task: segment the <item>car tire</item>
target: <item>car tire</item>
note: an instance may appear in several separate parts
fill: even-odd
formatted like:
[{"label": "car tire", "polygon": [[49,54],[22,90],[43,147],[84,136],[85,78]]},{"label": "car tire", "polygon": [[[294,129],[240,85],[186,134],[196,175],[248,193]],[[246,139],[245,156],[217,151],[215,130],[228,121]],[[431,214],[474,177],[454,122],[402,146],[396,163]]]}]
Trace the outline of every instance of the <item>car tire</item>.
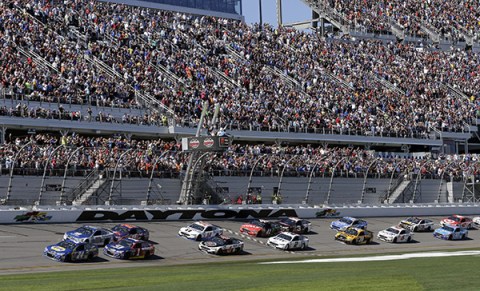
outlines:
[{"label": "car tire", "polygon": [[410,235],[407,240],[408,244],[409,243],[412,241],[412,237]]},{"label": "car tire", "polygon": [[466,237],[465,234],[463,234],[461,239],[464,240],[465,240]]},{"label": "car tire", "polygon": [[416,225],[413,229],[414,232],[417,232],[418,231],[418,227]]},{"label": "car tire", "polygon": [[93,255],[91,252],[87,257],[87,261],[90,261],[88,262],[93,261]]},{"label": "car tire", "polygon": [[453,236],[451,234],[448,238],[448,240],[453,240]]},{"label": "car tire", "polygon": [[358,243],[357,239],[353,239],[352,242],[353,245],[357,245]]},{"label": "car tire", "polygon": [[72,262],[72,258],[70,254],[66,255],[68,256],[65,256],[64,262]]},{"label": "car tire", "polygon": [[366,244],[370,244],[372,239],[368,239],[367,241],[366,239]]},{"label": "car tire", "polygon": [[199,235],[196,237],[196,241],[201,241],[202,237],[203,236]]},{"label": "car tire", "polygon": [[235,252],[236,254],[240,254],[242,252],[242,248],[240,247],[238,248],[236,248]]},{"label": "car tire", "polygon": [[397,238],[395,237],[392,242],[395,243],[397,243]]},{"label": "car tire", "polygon": [[256,236],[259,237],[261,237],[263,235],[262,232],[263,231],[258,231]]},{"label": "car tire", "polygon": [[145,254],[144,258],[146,259],[150,258],[151,255],[149,251],[148,250]]},{"label": "car tire", "polygon": [[127,252],[127,254],[126,252],[124,256],[123,259],[128,260],[130,258],[130,254]]},{"label": "car tire", "polygon": [[303,243],[300,248],[301,250],[305,250],[306,246],[305,243]]},{"label": "car tire", "polygon": [[103,246],[105,247],[105,246],[109,244],[110,240],[109,242],[109,239],[105,239]]},{"label": "car tire", "polygon": [[287,251],[291,250],[290,249],[290,245],[287,245],[285,249]]},{"label": "car tire", "polygon": [[430,231],[432,230],[431,227],[432,226],[427,226],[429,227],[425,230]]}]

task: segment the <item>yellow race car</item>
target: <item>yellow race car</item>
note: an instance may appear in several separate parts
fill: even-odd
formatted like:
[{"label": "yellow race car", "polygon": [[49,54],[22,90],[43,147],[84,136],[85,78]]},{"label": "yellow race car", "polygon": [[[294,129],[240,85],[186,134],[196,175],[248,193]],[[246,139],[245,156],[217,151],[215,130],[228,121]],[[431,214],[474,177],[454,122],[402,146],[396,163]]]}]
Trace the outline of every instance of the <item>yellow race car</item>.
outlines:
[{"label": "yellow race car", "polygon": [[366,230],[358,228],[352,227],[350,227],[346,229],[347,230],[337,232],[335,236],[335,240],[338,240],[344,242],[348,244],[369,244],[373,239],[373,232]]}]

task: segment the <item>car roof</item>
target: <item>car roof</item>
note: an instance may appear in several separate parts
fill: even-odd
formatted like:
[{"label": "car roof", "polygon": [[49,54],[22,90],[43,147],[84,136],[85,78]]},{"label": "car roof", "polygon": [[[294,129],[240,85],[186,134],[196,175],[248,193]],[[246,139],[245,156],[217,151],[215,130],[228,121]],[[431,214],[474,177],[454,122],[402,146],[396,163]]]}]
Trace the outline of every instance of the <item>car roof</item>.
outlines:
[{"label": "car roof", "polygon": [[137,228],[137,226],[136,225],[128,224],[122,224],[120,225],[130,229],[131,228]]},{"label": "car roof", "polygon": [[213,226],[212,224],[202,221],[197,221],[193,223],[196,224],[206,227],[207,226]]}]

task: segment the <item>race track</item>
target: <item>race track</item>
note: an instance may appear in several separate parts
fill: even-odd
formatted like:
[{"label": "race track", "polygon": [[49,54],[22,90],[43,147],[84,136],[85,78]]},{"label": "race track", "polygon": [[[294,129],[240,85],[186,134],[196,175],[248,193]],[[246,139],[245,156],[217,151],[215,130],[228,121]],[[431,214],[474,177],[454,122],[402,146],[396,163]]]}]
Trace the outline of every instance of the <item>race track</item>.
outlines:
[{"label": "race track", "polygon": [[[149,260],[138,260],[124,261],[106,257],[101,248],[99,258],[93,262],[83,263],[61,263],[46,258],[42,255],[44,247],[57,242],[61,240],[64,232],[75,229],[81,224],[34,224],[0,225],[0,274],[18,274],[28,272],[39,272],[126,267],[137,266],[158,266],[226,261],[255,260],[277,259],[299,257],[318,258],[324,256],[340,255],[400,253],[405,252],[443,250],[453,250],[471,248],[477,248],[480,240],[480,230],[469,230],[469,239],[462,241],[447,241],[434,238],[431,232],[425,233],[415,233],[413,243],[391,244],[380,241],[375,237],[373,245],[348,246],[333,239],[335,232],[328,227],[332,219],[312,219],[313,232],[308,235],[311,247],[303,251],[287,252],[272,249],[265,245],[266,238],[243,239],[245,243],[245,251],[242,255],[226,256],[219,256],[209,255],[199,251],[197,242],[181,238],[177,234],[180,227],[187,225],[190,221],[142,222],[136,223],[150,230],[150,238],[156,247],[156,255]],[[397,224],[401,218],[390,218],[368,218],[368,229],[376,234],[381,230],[389,226]],[[241,238],[238,231],[242,221],[215,221],[214,223],[226,229],[225,234]],[[95,224],[105,227],[112,227],[115,223]],[[439,223],[440,217],[430,217],[434,222]]]}]

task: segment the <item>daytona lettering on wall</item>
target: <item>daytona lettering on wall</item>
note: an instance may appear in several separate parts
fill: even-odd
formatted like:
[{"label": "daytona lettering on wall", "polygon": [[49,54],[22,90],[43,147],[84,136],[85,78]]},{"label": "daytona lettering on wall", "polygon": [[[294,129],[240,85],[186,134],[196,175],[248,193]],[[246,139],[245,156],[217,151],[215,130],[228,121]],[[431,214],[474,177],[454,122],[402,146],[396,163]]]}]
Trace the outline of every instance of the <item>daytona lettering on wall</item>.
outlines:
[{"label": "daytona lettering on wall", "polygon": [[170,220],[181,219],[193,220],[196,219],[236,219],[259,218],[271,218],[286,217],[290,216],[297,217],[297,213],[295,209],[267,209],[255,210],[251,209],[231,210],[224,210],[220,209],[214,210],[200,210],[168,210],[164,211],[160,210],[134,210],[121,212],[117,211],[91,210],[83,211],[77,219],[76,222],[87,221],[121,221],[125,220],[144,221]]}]

